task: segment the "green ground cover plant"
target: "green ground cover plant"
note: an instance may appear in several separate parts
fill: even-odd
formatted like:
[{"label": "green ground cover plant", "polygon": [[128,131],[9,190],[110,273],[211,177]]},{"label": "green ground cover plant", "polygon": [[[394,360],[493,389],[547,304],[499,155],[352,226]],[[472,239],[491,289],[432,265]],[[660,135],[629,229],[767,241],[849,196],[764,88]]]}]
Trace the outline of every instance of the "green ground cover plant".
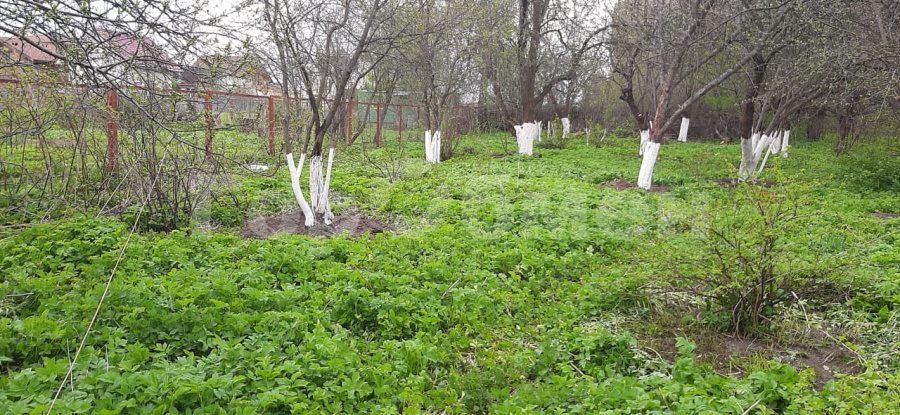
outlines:
[{"label": "green ground cover plant", "polygon": [[[385,140],[385,146],[405,145],[406,166],[399,178],[386,178],[359,156],[359,144],[339,149],[334,172],[335,210],[380,218],[391,227],[386,233],[355,239],[347,235],[326,239],[280,234],[265,240],[243,238],[238,231],[247,220],[295,211],[285,166],[270,158],[266,174],[247,174],[243,165],[223,165],[235,173],[225,185],[233,196],[205,199],[183,229],[167,232],[138,232],[130,239],[97,321],[53,412],[58,413],[518,413],[893,413],[900,398],[900,361],[895,352],[900,334],[900,219],[872,213],[900,213],[900,198],[885,172],[894,161],[862,146],[859,154],[881,158],[855,170],[856,155],[834,158],[830,140],[794,143],[789,159],[773,158],[761,180],[777,183],[774,187],[725,187],[710,180],[736,177],[739,146],[696,143],[666,145],[661,153],[653,183],[671,187],[663,194],[614,187],[616,181],[634,182],[639,162],[636,138],[607,137],[599,148],[577,137],[560,149],[540,149],[542,157],[499,156],[510,137],[497,133],[465,136],[461,145],[473,148],[437,165],[426,164],[420,143]],[[69,368],[69,358],[82,336],[130,232],[132,216],[105,216],[87,210],[0,231],[0,409],[13,414],[44,413]],[[725,342],[734,332],[730,315],[691,312],[701,304],[689,297],[661,297],[649,291],[679,259],[708,259],[709,245],[738,240],[750,245],[774,234],[780,251],[773,269],[825,287],[826,294],[805,296],[798,290],[764,284],[758,288],[782,297],[760,313],[759,329],[746,333],[800,354],[825,344],[851,353],[853,362],[825,362],[836,367],[827,374],[779,355],[734,357],[745,370],[737,374],[719,370],[706,348],[710,342]],[[747,200],[777,207],[786,191],[798,197],[798,220],[770,227],[751,226],[771,212],[749,217]],[[836,258],[827,279],[811,273],[823,258]],[[669,353],[648,339],[657,329],[672,346]],[[235,148],[256,137],[231,133],[225,143]],[[702,239],[703,229],[738,237]],[[691,270],[714,276],[715,261]],[[702,220],[712,212],[723,215],[720,222]],[[745,288],[743,279],[725,285]],[[815,338],[797,333],[828,333]],[[667,334],[685,327],[684,335]]]}]

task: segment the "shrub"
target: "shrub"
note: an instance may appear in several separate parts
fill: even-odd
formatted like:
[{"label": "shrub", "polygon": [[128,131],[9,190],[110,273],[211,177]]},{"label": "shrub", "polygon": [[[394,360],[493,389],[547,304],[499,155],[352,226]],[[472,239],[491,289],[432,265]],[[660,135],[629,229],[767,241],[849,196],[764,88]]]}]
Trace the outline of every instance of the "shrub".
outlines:
[{"label": "shrub", "polygon": [[762,328],[771,315],[781,306],[798,302],[802,299],[821,299],[839,292],[837,274],[839,252],[824,253],[815,248],[817,241],[806,233],[810,226],[811,217],[805,214],[808,203],[802,196],[803,192],[786,187],[764,188],[743,184],[714,201],[707,216],[694,222],[686,235],[670,239],[660,261],[666,267],[657,278],[656,288],[665,293],[686,293],[694,303],[702,306],[706,322],[742,334],[751,334]]},{"label": "shrub", "polygon": [[900,157],[893,157],[887,156],[882,153],[865,153],[849,158],[844,166],[844,175],[848,184],[857,190],[866,191],[900,191]]}]

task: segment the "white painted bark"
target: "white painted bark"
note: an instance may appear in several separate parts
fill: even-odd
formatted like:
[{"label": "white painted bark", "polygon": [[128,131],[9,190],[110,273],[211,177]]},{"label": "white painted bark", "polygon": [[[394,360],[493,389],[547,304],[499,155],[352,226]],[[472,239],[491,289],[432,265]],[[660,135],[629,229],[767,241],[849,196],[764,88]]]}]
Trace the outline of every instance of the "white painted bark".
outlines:
[{"label": "white painted bark", "polygon": [[788,156],[789,138],[790,134],[790,130],[785,130],[784,133],[781,144],[781,156],[785,158],[789,157]]},{"label": "white painted bark", "polygon": [[[771,136],[763,134],[758,140],[755,146],[750,146],[753,142],[746,142],[750,140],[741,139],[742,156],[741,166],[739,172],[739,176],[740,180],[746,180],[761,173],[765,165],[768,155],[772,153],[770,149],[775,139],[775,134]],[[760,158],[762,158],[762,164],[760,165]],[[759,169],[756,169],[759,164]]]},{"label": "white painted bark", "polygon": [[427,162],[432,162],[432,152],[433,148],[432,141],[432,131],[427,129],[424,133],[425,137],[424,139],[425,141],[424,146],[425,144],[425,158]]},{"label": "white painted bark", "polygon": [[432,136],[432,163],[436,164],[440,162],[441,152],[441,130],[435,130]]},{"label": "white painted bark", "polygon": [[754,148],[752,139],[741,137],[740,141],[741,147],[741,162],[739,170],[739,178],[742,180],[749,178],[755,168],[755,162],[753,162],[753,154]]},{"label": "white painted bark", "polygon": [[759,140],[759,133],[755,132],[751,134],[751,147],[754,151],[755,150],[758,144]]},{"label": "white painted bark", "polygon": [[[328,187],[326,184],[326,179],[323,175],[323,165],[322,156],[312,156],[309,163],[310,165],[309,177],[310,197],[312,204],[312,209],[315,214],[321,216],[326,225],[331,224],[331,220],[333,219],[333,215],[330,210],[330,205],[328,195]],[[333,150],[329,149],[329,159],[333,160]],[[328,173],[330,176],[330,168]]]},{"label": "white painted bark", "polygon": [[[538,130],[537,141],[540,142],[542,141],[543,131],[543,127],[542,123],[538,123]],[[550,126],[553,124],[548,124],[548,134],[550,134]]]},{"label": "white painted bark", "polygon": [[425,132],[425,149],[426,161],[435,164],[440,162],[441,134],[440,130],[433,131],[429,130]]},{"label": "white painted bark", "polygon": [[562,119],[561,117],[562,131],[562,137],[563,139],[567,139],[570,133],[571,125],[569,118],[565,117],[563,117]]},{"label": "white painted bark", "polygon": [[521,125],[515,126],[518,153],[520,154],[533,155],[533,146],[534,142],[539,136],[541,122],[536,123],[525,123]]},{"label": "white painted bark", "polygon": [[[773,154],[773,151],[771,150],[773,147],[770,142],[770,145],[768,146],[769,150],[767,151],[766,151],[758,170],[755,175],[758,176],[763,170],[769,157],[769,155]],[[774,142],[775,138],[773,138],[769,141]]]},{"label": "white painted bark", "polygon": [[661,144],[654,142],[648,142],[643,152],[643,157],[638,176],[637,186],[646,190],[651,188],[653,170],[655,165]]},{"label": "white painted bark", "polygon": [[679,134],[678,139],[679,142],[686,142],[687,140],[687,136],[690,120],[689,118],[683,117],[682,120]]},{"label": "white painted bark", "polygon": [[333,163],[334,155],[334,148],[329,148],[329,151],[327,164],[324,185],[324,196],[325,212],[323,215],[323,219],[326,225],[331,225],[334,216],[330,208],[330,183]]},{"label": "white painted bark", "polygon": [[771,138],[771,142],[768,149],[768,154],[774,154],[780,151],[781,143],[781,137],[783,133],[782,131],[776,131]]},{"label": "white painted bark", "polygon": [[305,153],[301,154],[299,163],[295,165],[292,153],[286,154],[286,156],[291,182],[292,189],[298,204],[305,217],[305,224],[308,228],[315,224],[315,218],[311,208],[304,198],[300,184],[300,177],[305,159]]},{"label": "white painted bark", "polygon": [[647,143],[649,143],[649,135],[650,131],[648,130],[641,130],[640,133],[640,140],[639,155],[643,155],[646,147]]},{"label": "white painted bark", "polygon": [[759,138],[754,148],[754,155],[757,160],[763,153],[763,152],[770,142],[771,141],[771,137],[763,133]]}]

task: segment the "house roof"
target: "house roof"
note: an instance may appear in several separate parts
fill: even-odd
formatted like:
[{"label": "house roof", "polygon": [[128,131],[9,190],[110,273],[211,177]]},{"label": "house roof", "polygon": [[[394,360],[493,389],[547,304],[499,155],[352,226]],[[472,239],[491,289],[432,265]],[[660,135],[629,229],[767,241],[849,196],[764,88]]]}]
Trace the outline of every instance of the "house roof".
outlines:
[{"label": "house roof", "polygon": [[[56,61],[57,58],[41,49],[42,48],[54,54],[58,54],[58,50],[56,45],[53,40],[46,36],[28,36],[24,38],[12,37],[0,38],[0,46],[19,54],[19,59],[24,59],[29,61],[34,64],[50,64]],[[36,48],[35,44],[41,46]]]},{"label": "house roof", "polygon": [[122,32],[99,31],[101,37],[109,41],[113,46],[113,52],[121,58],[133,61],[135,65],[158,70],[167,70],[174,71],[178,69],[178,65],[174,64],[160,46],[156,45],[154,41],[147,37],[140,37],[133,34]]},{"label": "house roof", "polygon": [[264,68],[260,65],[258,57],[252,54],[234,55],[229,56],[217,55],[209,55],[197,59],[191,67],[187,69],[182,73],[181,80],[183,83],[194,84],[198,83],[205,78],[212,78],[222,76],[230,76],[242,78],[250,76],[254,74],[261,74],[267,77],[267,73]]}]

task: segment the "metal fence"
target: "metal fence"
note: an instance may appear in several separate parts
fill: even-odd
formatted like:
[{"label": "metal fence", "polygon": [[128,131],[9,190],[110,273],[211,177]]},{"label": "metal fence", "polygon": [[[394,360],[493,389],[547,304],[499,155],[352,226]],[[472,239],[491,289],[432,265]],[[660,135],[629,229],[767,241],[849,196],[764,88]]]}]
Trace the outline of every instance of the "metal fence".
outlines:
[{"label": "metal fence", "polygon": [[[20,92],[30,89],[49,88],[59,95],[68,96],[84,95],[90,91],[97,101],[104,101],[97,106],[106,134],[106,168],[110,170],[118,168],[119,148],[119,130],[125,113],[141,110],[134,103],[141,100],[141,96],[166,96],[166,109],[154,108],[154,114],[174,123],[191,123],[202,126],[204,139],[202,144],[208,159],[217,154],[217,133],[228,130],[257,135],[266,152],[275,155],[280,140],[275,139],[281,131],[281,118],[283,114],[283,96],[245,94],[226,91],[204,91],[173,89],[150,89],[137,86],[122,86],[112,89],[103,89],[82,85],[58,84],[27,84],[14,80],[0,80],[0,84],[13,85]],[[402,140],[405,132],[421,128],[425,107],[419,105],[356,101],[339,101],[338,113],[330,132],[333,136],[346,138],[345,143],[349,146],[360,138],[372,140],[375,145],[381,145],[387,131],[394,131],[398,140]],[[442,128],[446,134],[462,135],[471,132],[478,123],[479,112],[477,106],[450,106],[444,108],[444,121]],[[306,122],[311,111],[308,99],[292,98],[294,118]],[[332,106],[334,102],[323,98],[319,104]]]}]

